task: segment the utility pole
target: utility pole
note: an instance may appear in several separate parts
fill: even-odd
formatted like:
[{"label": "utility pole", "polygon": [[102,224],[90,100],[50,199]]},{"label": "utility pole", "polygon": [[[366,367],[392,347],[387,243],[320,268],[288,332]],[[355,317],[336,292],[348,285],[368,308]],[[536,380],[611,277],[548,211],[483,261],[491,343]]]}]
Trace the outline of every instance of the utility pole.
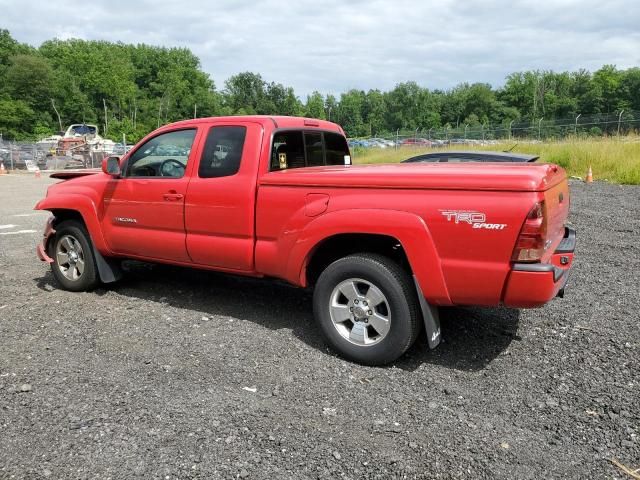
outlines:
[{"label": "utility pole", "polygon": [[543,120],[544,117],[541,117],[538,123],[539,123],[538,134],[538,140],[541,140],[541,124]]},{"label": "utility pole", "polygon": [[577,136],[577,127],[578,121],[581,115],[582,114],[578,114],[575,120],[574,129],[574,136]]},{"label": "utility pole", "polygon": [[106,135],[108,131],[108,125],[107,110],[106,101],[103,97],[104,114],[105,124],[105,130],[104,134]]},{"label": "utility pole", "polygon": [[536,81],[533,98],[533,115],[534,119],[537,112],[537,105],[538,87],[539,79],[538,72],[536,72]]},{"label": "utility pole", "polygon": [[624,112],[624,109],[620,112],[618,120],[617,135],[618,136],[620,135],[620,131],[621,117]]},{"label": "utility pole", "polygon": [[52,97],[51,100],[52,106],[57,116],[59,124],[60,130],[61,133],[63,130],[61,119],[60,115],[55,105],[54,100]]},{"label": "utility pole", "polygon": [[512,126],[515,120],[512,120],[509,125],[509,140],[511,140],[512,136]]},{"label": "utility pole", "polygon": [[196,119],[197,117],[197,104],[194,103],[194,117],[192,118]]},{"label": "utility pole", "polygon": [[467,132],[468,124],[465,124],[464,131],[464,138],[466,144],[467,136]]}]

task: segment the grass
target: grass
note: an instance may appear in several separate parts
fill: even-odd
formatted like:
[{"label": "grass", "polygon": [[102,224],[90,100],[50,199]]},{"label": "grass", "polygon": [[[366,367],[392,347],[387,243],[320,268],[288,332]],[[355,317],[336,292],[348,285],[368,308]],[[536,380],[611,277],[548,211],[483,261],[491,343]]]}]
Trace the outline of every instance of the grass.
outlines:
[{"label": "grass", "polygon": [[[623,184],[640,185],[640,137],[624,137],[622,138],[580,139],[571,139],[559,142],[531,143],[501,143],[496,145],[482,146],[458,145],[451,149],[460,150],[489,150],[500,151],[509,150],[516,144],[512,152],[535,154],[541,156],[539,161],[558,164],[567,170],[568,175],[584,178],[590,165],[595,180],[605,180],[615,183]],[[446,151],[448,148],[434,149],[425,149],[413,147],[402,147],[397,149],[390,148],[384,149],[357,149],[353,153],[354,163],[390,163],[397,162],[418,154],[427,152]]]}]

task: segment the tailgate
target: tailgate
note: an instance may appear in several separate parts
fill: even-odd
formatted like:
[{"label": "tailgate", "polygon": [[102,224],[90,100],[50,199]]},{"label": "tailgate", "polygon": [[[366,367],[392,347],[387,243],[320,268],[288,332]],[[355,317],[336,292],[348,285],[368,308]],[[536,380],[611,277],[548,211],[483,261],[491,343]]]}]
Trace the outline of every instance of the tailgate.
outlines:
[{"label": "tailgate", "polygon": [[567,182],[566,174],[564,179],[547,190],[543,192],[544,200],[545,216],[547,223],[547,238],[551,243],[543,259],[543,262],[548,260],[564,237],[565,231],[565,224],[569,214],[570,198],[568,182]]}]

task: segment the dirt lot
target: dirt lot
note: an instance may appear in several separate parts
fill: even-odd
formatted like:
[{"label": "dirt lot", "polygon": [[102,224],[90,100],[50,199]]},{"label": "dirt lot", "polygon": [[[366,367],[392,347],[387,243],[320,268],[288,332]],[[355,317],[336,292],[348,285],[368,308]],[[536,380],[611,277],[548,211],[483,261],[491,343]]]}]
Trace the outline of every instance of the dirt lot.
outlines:
[{"label": "dirt lot", "polygon": [[578,256],[566,297],[537,310],[455,308],[442,311],[445,343],[429,352],[424,337],[394,367],[367,368],[340,360],[325,348],[312,321],[310,294],[281,284],[157,266],[133,265],[125,280],[113,287],[79,295],[58,290],[49,271],[33,254],[46,214],[30,211],[52,180],[21,176],[0,176],[0,478],[480,478],[626,478],[610,460],[640,468],[640,357],[639,353],[640,187],[572,183],[572,221],[579,233]]}]

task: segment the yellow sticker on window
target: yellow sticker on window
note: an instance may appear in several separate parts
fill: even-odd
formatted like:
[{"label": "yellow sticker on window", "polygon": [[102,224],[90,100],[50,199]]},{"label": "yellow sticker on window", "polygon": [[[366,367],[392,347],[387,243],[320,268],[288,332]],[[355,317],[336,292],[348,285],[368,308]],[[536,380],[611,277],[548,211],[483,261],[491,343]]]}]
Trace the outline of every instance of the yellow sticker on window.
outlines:
[{"label": "yellow sticker on window", "polygon": [[279,156],[279,168],[282,169],[286,169],[287,167],[287,157],[286,153],[280,153]]}]

